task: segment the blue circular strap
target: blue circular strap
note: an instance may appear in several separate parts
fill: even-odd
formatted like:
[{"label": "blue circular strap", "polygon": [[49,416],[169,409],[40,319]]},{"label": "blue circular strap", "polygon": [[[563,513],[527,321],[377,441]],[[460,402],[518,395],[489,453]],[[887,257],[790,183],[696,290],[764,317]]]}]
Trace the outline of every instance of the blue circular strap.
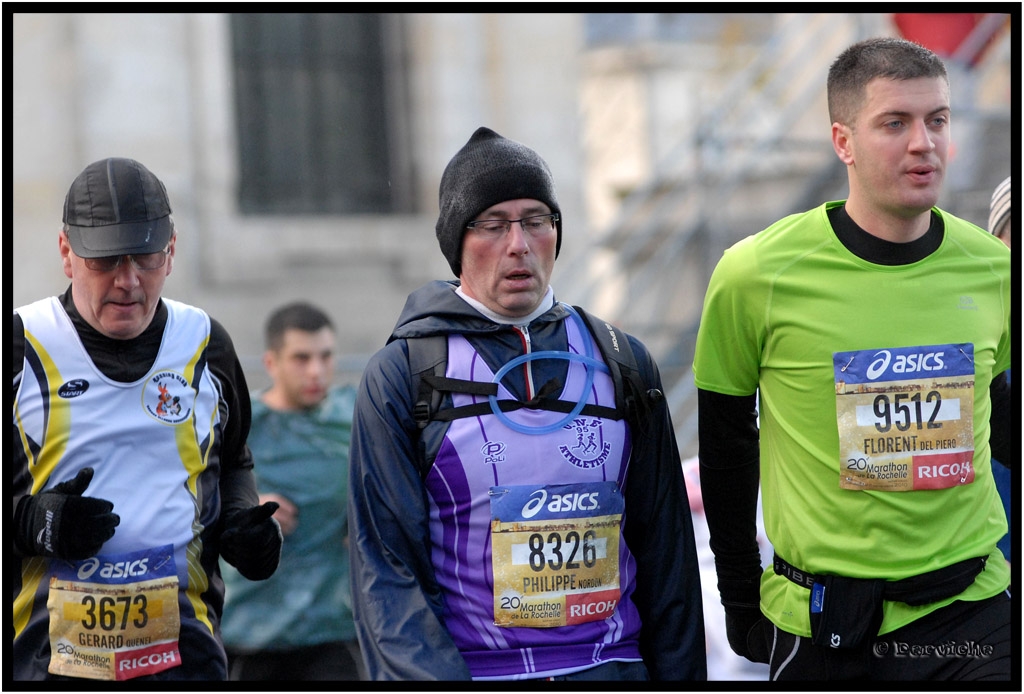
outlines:
[{"label": "blue circular strap", "polygon": [[488,396],[492,412],[504,424],[515,431],[530,435],[542,435],[556,431],[572,421],[583,410],[597,370],[609,373],[607,365],[593,357],[593,346],[587,329],[578,313],[570,306],[563,304],[577,324],[583,338],[586,354],[582,355],[569,352],[552,350],[528,353],[512,359],[497,372],[491,382],[500,384],[501,379],[512,369],[524,363],[538,359],[561,359],[585,364],[587,373],[583,389],[575,406],[564,418],[553,424],[542,426],[527,426],[512,421],[498,406],[498,401],[495,395]]}]

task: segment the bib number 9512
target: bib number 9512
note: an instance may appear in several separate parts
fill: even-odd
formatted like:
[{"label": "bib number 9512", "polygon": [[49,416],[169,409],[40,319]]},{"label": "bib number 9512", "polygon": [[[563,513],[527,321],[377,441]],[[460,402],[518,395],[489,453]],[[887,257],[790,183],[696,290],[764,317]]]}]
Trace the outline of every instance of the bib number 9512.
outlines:
[{"label": "bib number 9512", "polygon": [[[925,396],[923,405],[921,394],[896,393],[891,401],[888,395],[882,394],[875,397],[873,404],[874,414],[881,420],[875,423],[876,430],[883,433],[890,431],[893,425],[900,431],[907,431],[912,427],[934,429],[941,428],[943,423],[935,421],[941,408],[942,402],[941,394],[933,389]],[[927,423],[922,419],[927,415]]]}]

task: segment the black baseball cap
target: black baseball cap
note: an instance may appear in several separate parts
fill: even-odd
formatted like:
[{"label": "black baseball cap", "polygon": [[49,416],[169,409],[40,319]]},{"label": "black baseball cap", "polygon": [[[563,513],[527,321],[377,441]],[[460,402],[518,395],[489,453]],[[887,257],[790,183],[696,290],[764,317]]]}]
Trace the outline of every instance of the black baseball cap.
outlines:
[{"label": "black baseball cap", "polygon": [[165,186],[155,175],[139,162],[126,158],[108,158],[93,163],[86,167],[72,183],[64,204],[63,221],[68,227],[67,235],[72,249],[80,258],[92,258],[119,255],[161,252],[169,243],[172,231],[170,216],[171,210]]}]

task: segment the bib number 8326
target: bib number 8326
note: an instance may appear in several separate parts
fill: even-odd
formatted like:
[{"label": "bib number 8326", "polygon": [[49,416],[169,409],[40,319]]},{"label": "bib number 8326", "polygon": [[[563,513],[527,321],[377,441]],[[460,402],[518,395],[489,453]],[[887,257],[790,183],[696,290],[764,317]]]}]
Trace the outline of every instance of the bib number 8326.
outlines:
[{"label": "bib number 8326", "polygon": [[592,567],[596,564],[597,554],[595,542],[596,533],[589,529],[582,536],[576,531],[570,531],[563,536],[557,532],[550,533],[546,540],[542,534],[534,533],[529,536],[530,566],[534,571],[542,571],[547,566],[554,570],[566,569],[577,569],[581,566]]}]

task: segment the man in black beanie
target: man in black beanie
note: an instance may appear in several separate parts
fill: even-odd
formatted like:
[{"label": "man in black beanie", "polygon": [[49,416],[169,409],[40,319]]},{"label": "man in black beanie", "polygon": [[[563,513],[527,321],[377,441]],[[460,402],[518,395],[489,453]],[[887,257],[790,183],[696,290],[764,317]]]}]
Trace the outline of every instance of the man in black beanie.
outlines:
[{"label": "man in black beanie", "polygon": [[689,506],[671,421],[656,364],[642,343],[578,309],[556,301],[549,282],[562,240],[561,213],[549,167],[533,150],[482,126],[452,159],[442,175],[436,233],[442,253],[458,280],[432,282],[412,293],[386,346],[370,359],[356,398],[351,456],[349,528],[355,622],[370,677],[377,680],[540,679],[641,681],[707,679],[700,585]]},{"label": "man in black beanie", "polygon": [[520,198],[533,198],[545,204],[550,212],[555,214],[556,235],[555,258],[560,250],[562,229],[559,206],[555,197],[554,183],[548,166],[534,151],[519,143],[502,137],[486,127],[480,127],[463,148],[450,161],[443,174],[440,187],[439,216],[436,226],[436,233],[442,252],[456,277],[461,276],[461,244],[468,225],[479,212],[499,203]]},{"label": "man in black beanie", "polygon": [[66,197],[59,241],[60,259],[71,286],[63,293],[16,309],[13,318],[13,418],[9,463],[13,494],[13,680],[181,681],[227,679],[227,661],[219,630],[224,593],[218,557],[223,557],[251,581],[265,579],[277,569],[282,541],[273,502],[259,505],[249,448],[250,400],[243,372],[226,329],[199,308],[161,297],[165,281],[172,271],[177,237],[165,186],[149,169],[131,158],[107,158],[88,165],[73,182]]}]

